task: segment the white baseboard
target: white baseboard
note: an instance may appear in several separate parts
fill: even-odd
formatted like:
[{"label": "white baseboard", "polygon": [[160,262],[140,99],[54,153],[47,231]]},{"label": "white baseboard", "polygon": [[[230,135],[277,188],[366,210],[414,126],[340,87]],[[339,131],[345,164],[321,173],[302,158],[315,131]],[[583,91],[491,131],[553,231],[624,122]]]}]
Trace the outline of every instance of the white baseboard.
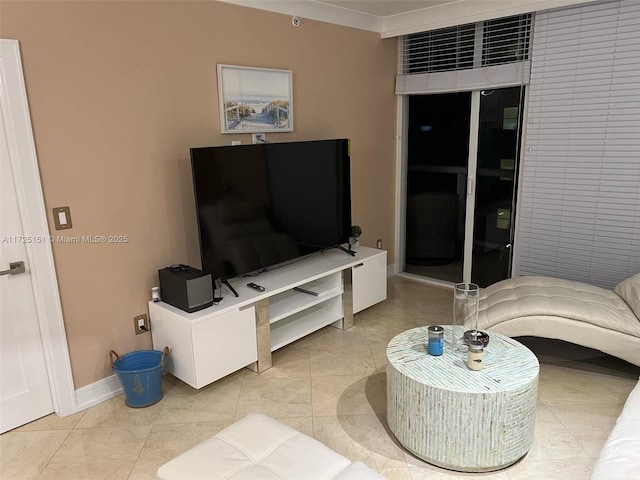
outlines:
[{"label": "white baseboard", "polygon": [[76,413],[103,402],[123,393],[123,389],[121,383],[115,374],[80,388],[75,391],[76,401]]},{"label": "white baseboard", "polygon": [[387,278],[391,277],[397,274],[396,267],[395,263],[387,266]]}]

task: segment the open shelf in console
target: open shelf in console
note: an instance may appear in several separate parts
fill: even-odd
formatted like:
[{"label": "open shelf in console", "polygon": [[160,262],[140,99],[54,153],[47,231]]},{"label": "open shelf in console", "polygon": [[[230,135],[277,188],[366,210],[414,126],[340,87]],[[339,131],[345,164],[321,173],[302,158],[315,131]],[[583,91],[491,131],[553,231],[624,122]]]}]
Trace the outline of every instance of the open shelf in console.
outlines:
[{"label": "open shelf in console", "polygon": [[269,311],[270,323],[278,322],[290,316],[333,298],[341,295],[343,291],[342,276],[342,272],[337,272],[307,283],[299,285],[300,288],[317,294],[315,295],[296,290],[293,288],[280,293],[269,298]]},{"label": "open shelf in console", "polygon": [[329,298],[324,297],[321,302],[299,311],[271,324],[271,351],[278,349],[321,328],[331,324],[342,319],[343,315],[342,310],[342,299],[340,294]]}]

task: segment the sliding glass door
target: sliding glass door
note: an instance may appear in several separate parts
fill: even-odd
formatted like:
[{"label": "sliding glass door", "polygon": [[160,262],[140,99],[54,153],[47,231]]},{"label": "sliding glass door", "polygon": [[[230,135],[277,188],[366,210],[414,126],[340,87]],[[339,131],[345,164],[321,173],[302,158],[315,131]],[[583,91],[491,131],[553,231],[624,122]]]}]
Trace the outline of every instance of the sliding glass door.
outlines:
[{"label": "sliding glass door", "polygon": [[409,101],[407,185],[405,235],[405,272],[451,282],[458,282],[462,280],[466,208],[466,195],[471,92],[447,94],[410,96]]},{"label": "sliding glass door", "polygon": [[513,87],[500,89],[468,92],[410,96],[408,100],[409,112],[407,143],[407,171],[405,225],[405,272],[448,282],[472,281],[484,287],[510,275],[515,203],[515,198],[521,127],[523,88]]},{"label": "sliding glass door", "polygon": [[516,175],[518,162],[520,139],[521,111],[523,88],[510,88],[480,91],[478,135],[477,166],[474,217],[471,281],[485,287],[510,276],[513,230],[516,200]]}]

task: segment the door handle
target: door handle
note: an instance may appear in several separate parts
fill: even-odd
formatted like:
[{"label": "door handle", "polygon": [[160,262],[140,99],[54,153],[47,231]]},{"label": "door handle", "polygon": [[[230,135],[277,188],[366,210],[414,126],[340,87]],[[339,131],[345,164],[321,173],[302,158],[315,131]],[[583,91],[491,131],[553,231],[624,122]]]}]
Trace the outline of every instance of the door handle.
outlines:
[{"label": "door handle", "polygon": [[0,271],[0,276],[7,275],[14,275],[22,273],[26,272],[25,271],[25,266],[24,261],[20,261],[16,262],[13,262],[9,264],[9,269],[7,270]]}]

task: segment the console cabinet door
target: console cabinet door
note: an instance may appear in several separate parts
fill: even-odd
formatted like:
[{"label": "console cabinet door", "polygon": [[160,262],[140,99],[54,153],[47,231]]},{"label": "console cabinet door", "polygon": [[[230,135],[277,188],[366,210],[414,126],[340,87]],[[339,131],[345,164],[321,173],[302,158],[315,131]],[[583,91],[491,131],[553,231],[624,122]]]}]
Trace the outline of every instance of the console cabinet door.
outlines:
[{"label": "console cabinet door", "polygon": [[192,326],[192,334],[194,350],[194,359],[196,382],[196,388],[200,388],[213,382],[252,363],[257,361],[257,353],[255,307],[250,307],[214,316]]},{"label": "console cabinet door", "polygon": [[354,314],[386,299],[387,295],[387,256],[385,251],[380,254],[366,259],[361,263],[353,267],[352,271],[353,305],[353,312]]}]

